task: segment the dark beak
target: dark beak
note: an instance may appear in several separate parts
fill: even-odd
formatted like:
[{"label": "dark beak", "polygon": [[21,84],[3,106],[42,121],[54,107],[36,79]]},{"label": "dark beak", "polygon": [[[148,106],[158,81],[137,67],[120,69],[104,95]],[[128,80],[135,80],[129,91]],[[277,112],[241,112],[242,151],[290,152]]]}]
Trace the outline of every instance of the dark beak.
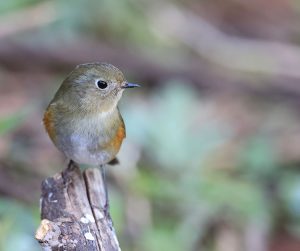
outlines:
[{"label": "dark beak", "polygon": [[130,83],[126,82],[120,87],[124,89],[131,88],[140,87],[140,85],[138,84]]}]

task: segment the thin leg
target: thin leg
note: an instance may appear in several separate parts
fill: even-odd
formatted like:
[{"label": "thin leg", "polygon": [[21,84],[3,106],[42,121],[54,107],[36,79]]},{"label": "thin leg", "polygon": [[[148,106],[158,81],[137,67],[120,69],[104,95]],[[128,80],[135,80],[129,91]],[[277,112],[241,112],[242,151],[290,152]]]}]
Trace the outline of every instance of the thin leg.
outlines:
[{"label": "thin leg", "polygon": [[107,186],[106,177],[105,165],[100,165],[101,173],[104,187],[105,195],[105,200],[104,211],[106,216],[108,216],[109,210],[109,205],[108,190]]},{"label": "thin leg", "polygon": [[75,163],[71,158],[68,164],[67,169],[71,170],[74,168],[75,164]]},{"label": "thin leg", "polygon": [[62,171],[62,175],[64,180],[64,183],[66,186],[71,182],[70,177],[71,173],[75,170],[77,166],[75,162],[74,161],[70,159],[69,163],[68,164],[66,169]]}]

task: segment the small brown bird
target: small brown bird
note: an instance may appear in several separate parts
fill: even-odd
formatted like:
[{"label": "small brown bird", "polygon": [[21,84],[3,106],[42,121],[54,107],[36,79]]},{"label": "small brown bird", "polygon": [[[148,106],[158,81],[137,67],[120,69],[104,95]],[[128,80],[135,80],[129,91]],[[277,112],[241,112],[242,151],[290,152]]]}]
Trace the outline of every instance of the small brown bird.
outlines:
[{"label": "small brown bird", "polygon": [[114,160],[126,135],[125,126],[117,105],[125,88],[139,87],[139,85],[130,83],[126,81],[122,72],[111,64],[103,63],[88,63],[79,65],[75,68],[63,82],[50,103],[44,115],[43,121],[48,134],[54,144],[66,157],[70,159],[70,163],[75,162],[81,164],[100,165],[103,176],[104,174],[103,165],[108,163]]}]

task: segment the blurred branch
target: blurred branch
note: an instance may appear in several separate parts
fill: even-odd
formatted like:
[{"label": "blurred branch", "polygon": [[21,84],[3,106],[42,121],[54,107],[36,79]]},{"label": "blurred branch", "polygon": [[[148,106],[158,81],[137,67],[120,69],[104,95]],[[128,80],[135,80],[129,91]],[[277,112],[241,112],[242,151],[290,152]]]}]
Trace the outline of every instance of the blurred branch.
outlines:
[{"label": "blurred branch", "polygon": [[[109,62],[118,66],[124,71],[133,75],[138,72],[139,81],[151,81],[157,84],[163,79],[173,78],[177,77],[184,78],[200,86],[205,85],[205,82],[209,82],[210,85],[214,85],[214,83],[218,77],[215,75],[210,75],[209,71],[204,64],[198,61],[194,64],[197,68],[188,67],[184,68],[177,67],[173,68],[160,64],[153,59],[149,59],[144,55],[128,48],[113,46],[90,39],[85,39],[81,38],[74,41],[68,42],[64,41],[60,41],[58,46],[50,47],[42,43],[36,44],[27,44],[6,39],[1,41],[0,46],[0,64],[7,69],[15,71],[24,71],[28,73],[35,72],[47,72],[51,71],[60,72],[70,71],[76,65],[84,62],[101,61]],[[209,81],[205,81],[205,78],[209,78]],[[30,62],[27,61],[30,57]]]},{"label": "blurred branch", "polygon": [[33,28],[37,28],[42,27],[57,20],[57,15],[55,15],[54,7],[53,3],[49,2],[42,2],[33,6],[23,9],[4,15],[0,17],[0,39],[16,33],[28,30]]},{"label": "blurred branch", "polygon": [[75,65],[86,62],[101,61],[109,62],[117,66],[129,75],[137,77],[131,81],[147,82],[151,83],[151,87],[162,84],[165,80],[179,78],[191,83],[198,87],[213,90],[220,90],[253,93],[256,97],[259,93],[262,97],[279,95],[279,97],[287,98],[296,104],[300,102],[299,98],[300,92],[299,80],[294,78],[271,76],[259,79],[260,81],[251,82],[248,75],[234,74],[231,72],[221,71],[218,67],[214,67],[199,58],[191,57],[187,62],[178,57],[175,53],[164,60],[172,62],[180,62],[180,65],[171,67],[167,64],[163,64],[147,57],[141,53],[137,53],[128,48],[113,46],[89,39],[80,39],[70,42],[59,42],[59,46],[51,47],[41,43],[37,44],[24,43],[7,40],[2,40],[0,44],[0,65],[13,72],[14,77],[18,76],[17,70],[21,72],[20,77],[21,79],[24,72],[34,78],[36,72],[41,73],[61,72],[66,73],[73,69]]},{"label": "blurred branch", "polygon": [[94,168],[85,170],[83,176],[78,166],[73,165],[63,172],[45,180],[42,184],[41,213],[42,221],[40,226],[36,233],[36,238],[40,243],[44,250],[76,250],[81,251],[85,250],[90,251],[116,251],[120,250],[119,244],[113,228],[110,216],[105,213],[105,191],[102,177],[99,169]]},{"label": "blurred branch", "polygon": [[171,36],[195,51],[201,56],[225,68],[240,71],[255,73],[261,73],[269,75],[279,75],[287,77],[300,78],[300,47],[287,43],[241,38],[227,35],[202,18],[183,8],[178,8],[174,5],[160,5],[149,14],[149,18],[155,29],[155,32],[159,32],[162,36]]},{"label": "blurred branch", "polygon": [[[126,72],[134,76],[138,73],[138,81],[159,84],[167,79],[182,78],[202,88],[252,92],[263,96],[276,95],[287,97],[294,102],[299,102],[300,88],[299,84],[300,72],[300,51],[299,47],[286,43],[253,40],[228,36],[200,17],[195,15],[187,10],[179,9],[172,5],[160,5],[157,9],[150,11],[149,18],[154,30],[162,36],[173,37],[198,53],[185,58],[174,49],[174,53],[165,53],[163,62],[158,58],[150,57],[145,53],[137,53],[137,49],[116,44],[112,45],[96,41],[87,36],[81,36],[77,39],[70,41],[57,38],[56,44],[36,42],[27,43],[21,40],[10,38],[9,34],[39,26],[41,28],[54,21],[58,18],[53,11],[52,3],[47,2],[19,12],[25,19],[37,12],[35,21],[31,21],[23,27],[15,24],[9,16],[3,19],[3,25],[14,26],[0,36],[0,62],[1,66],[13,71],[17,70],[26,72],[59,71],[70,71],[76,64],[94,61],[106,61],[116,65]],[[263,73],[257,78],[250,78],[248,73]],[[207,61],[215,63],[212,67]],[[0,22],[0,31],[2,30]]]}]

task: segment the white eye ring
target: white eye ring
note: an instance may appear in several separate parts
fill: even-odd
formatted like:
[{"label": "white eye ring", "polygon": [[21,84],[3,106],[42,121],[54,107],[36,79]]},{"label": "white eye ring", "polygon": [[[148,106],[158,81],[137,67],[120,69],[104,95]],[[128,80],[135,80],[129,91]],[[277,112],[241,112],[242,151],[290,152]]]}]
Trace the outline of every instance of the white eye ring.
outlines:
[{"label": "white eye ring", "polygon": [[98,78],[95,82],[96,87],[103,90],[104,88],[105,90],[108,86],[108,83],[106,81],[99,79]]}]

